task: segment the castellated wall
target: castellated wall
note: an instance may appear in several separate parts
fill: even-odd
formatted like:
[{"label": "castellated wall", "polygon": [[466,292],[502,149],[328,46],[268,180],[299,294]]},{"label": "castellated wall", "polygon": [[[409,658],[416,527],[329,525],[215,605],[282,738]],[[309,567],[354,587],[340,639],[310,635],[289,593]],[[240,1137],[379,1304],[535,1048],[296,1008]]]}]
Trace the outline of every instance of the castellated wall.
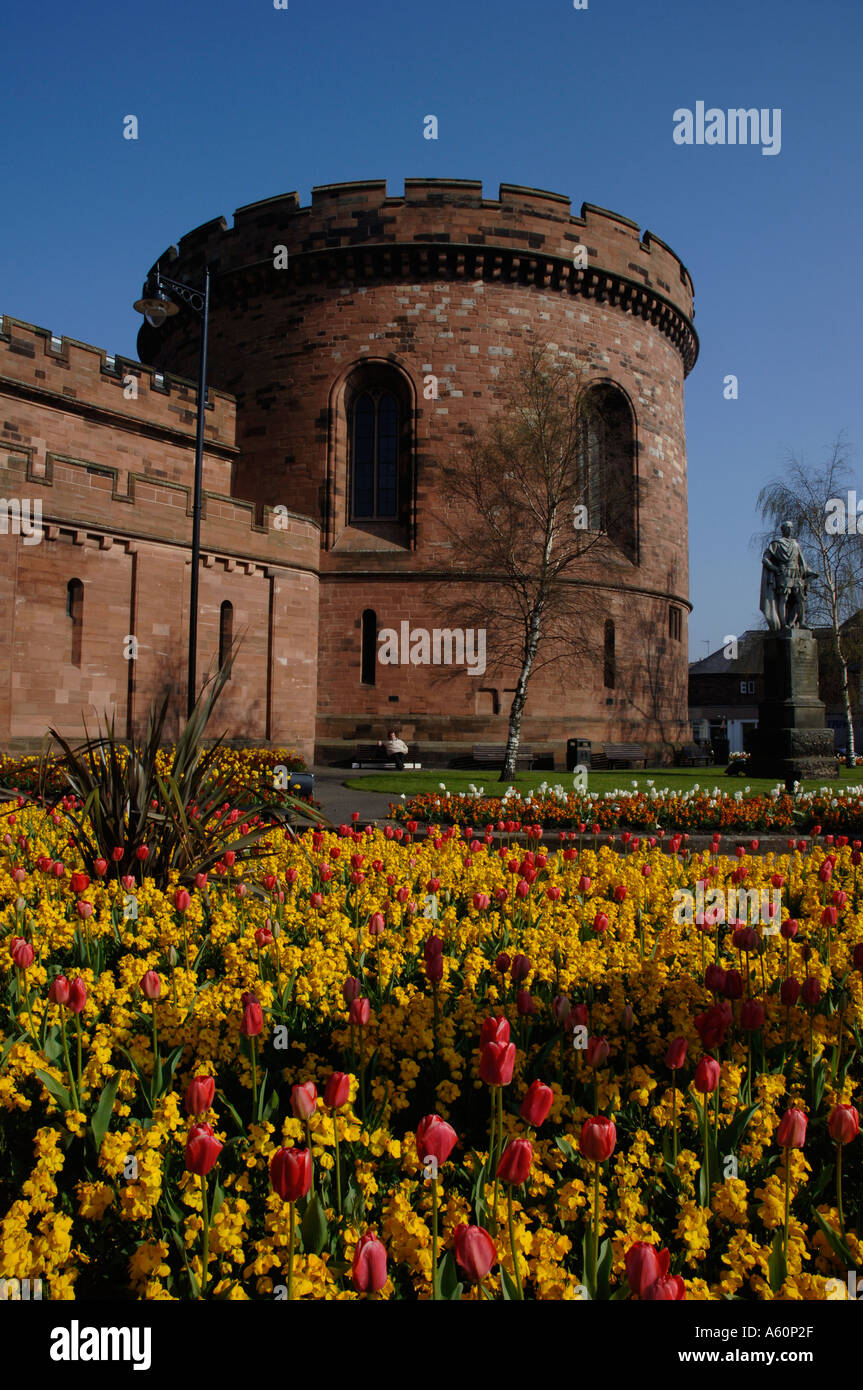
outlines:
[{"label": "castellated wall", "polygon": [[[49,725],[74,738],[108,712],[122,735],[142,729],[151,700],[172,692],[170,733],[175,735],[185,700],[196,399],[195,385],[116,358],[87,345],[8,318],[0,322],[0,499],[26,501],[31,519],[41,506],[41,525],[29,537],[4,508],[0,547],[0,747],[33,748]],[[221,605],[233,605],[233,632],[245,640],[209,733],[290,743],[312,756],[316,689],[319,527],[307,517],[262,511],[234,496],[237,457],[235,400],[217,390],[209,393],[206,419],[198,648],[198,681],[217,665]],[[81,632],[76,652],[73,618],[67,612],[68,584],[75,579],[82,583]],[[138,659],[126,659],[131,635],[138,639]]]},{"label": "castellated wall", "polygon": [[[471,432],[482,427],[499,401],[500,370],[531,336],[582,358],[593,381],[612,383],[623,392],[634,417],[637,556],[606,551],[579,574],[603,610],[587,622],[592,658],[567,674],[541,673],[532,681],[523,730],[524,742],[553,748],[560,762],[566,736],[666,742],[686,739],[688,564],[683,381],[697,354],[690,274],[664,242],[622,217],[586,204],[576,216],[565,196],[503,185],[497,199],[484,198],[480,183],[408,179],[403,195],[389,196],[382,181],[316,188],[307,208],[292,194],[240,208],[230,229],[221,217],[191,232],[159,259],[165,274],[195,283],[206,260],[212,268],[210,379],[237,402],[235,488],[259,507],[286,504],[321,524],[317,747],[327,757],[398,724],[410,741],[438,751],[451,744],[503,739],[515,670],[486,679],[424,666],[378,666],[374,686],[361,681],[362,612],[373,610],[379,627],[435,628],[441,620],[430,599],[432,585],[448,575],[446,540],[436,515],[438,463],[458,458]],[[351,521],[347,398],[362,368],[393,373],[411,415],[412,483],[409,505],[394,527]],[[138,340],[142,360],[192,377],[197,359],[197,328],[190,316],[178,315],[156,332],[144,326]],[[615,622],[617,679],[611,690],[604,683],[602,634],[606,618]],[[670,635],[668,607],[680,609],[679,635]],[[426,395],[430,377],[436,378],[437,399]]]}]

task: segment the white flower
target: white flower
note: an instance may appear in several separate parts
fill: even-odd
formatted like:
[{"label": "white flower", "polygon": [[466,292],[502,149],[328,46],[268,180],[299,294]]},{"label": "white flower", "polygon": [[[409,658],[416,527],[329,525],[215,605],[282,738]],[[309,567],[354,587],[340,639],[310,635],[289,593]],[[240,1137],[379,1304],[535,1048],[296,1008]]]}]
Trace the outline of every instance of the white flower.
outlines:
[{"label": "white flower", "polygon": [[444,783],[439,783],[439,788],[440,790],[445,792],[446,788]]}]

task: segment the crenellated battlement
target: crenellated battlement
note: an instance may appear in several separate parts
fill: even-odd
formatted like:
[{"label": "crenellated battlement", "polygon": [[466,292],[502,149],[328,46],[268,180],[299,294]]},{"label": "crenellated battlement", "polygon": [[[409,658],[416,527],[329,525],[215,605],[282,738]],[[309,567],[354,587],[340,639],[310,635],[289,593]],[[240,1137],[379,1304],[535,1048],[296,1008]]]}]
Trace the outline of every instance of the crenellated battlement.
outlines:
[{"label": "crenellated battlement", "polygon": [[[49,407],[52,403],[73,414],[103,413],[106,421],[135,430],[194,437],[197,415],[197,387],[192,381],[168,372],[161,372],[138,361],[109,353],[103,349],[5,315],[0,320],[0,394],[11,394]],[[204,427],[208,451],[236,453],[236,400],[225,392],[209,389]]]},{"label": "crenellated battlement", "polygon": [[[163,269],[195,279],[206,260],[222,280],[272,267],[276,246],[285,247],[294,274],[316,273],[325,258],[364,247],[389,251],[392,265],[409,263],[392,255],[396,246],[414,250],[425,244],[475,252],[464,261],[466,275],[487,275],[497,254],[528,253],[541,265],[537,273],[554,275],[559,288],[578,288],[582,282],[566,273],[579,246],[585,248],[592,274],[604,272],[624,282],[644,286],[689,320],[693,310],[693,285],[688,270],[666,242],[624,216],[585,202],[576,215],[566,195],[503,183],[496,199],[484,198],[481,181],[425,178],[405,180],[402,195],[389,195],[385,180],[366,180],[313,187],[309,205],[301,205],[296,191],[237,208],[231,228],[221,216],[187,233],[159,259]],[[484,249],[478,272],[474,256]],[[452,262],[446,261],[444,274],[452,275]],[[436,260],[426,273],[438,273]]]}]

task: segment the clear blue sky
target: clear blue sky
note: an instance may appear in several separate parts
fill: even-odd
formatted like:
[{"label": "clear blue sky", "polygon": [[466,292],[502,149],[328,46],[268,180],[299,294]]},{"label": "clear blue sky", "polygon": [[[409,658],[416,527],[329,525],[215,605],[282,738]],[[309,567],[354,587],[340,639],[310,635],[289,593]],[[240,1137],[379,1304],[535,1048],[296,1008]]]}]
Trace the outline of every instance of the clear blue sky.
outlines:
[{"label": "clear blue sky", "polygon": [[[694,275],[701,356],[687,384],[693,658],[757,621],[759,559],[750,546],[758,490],[792,449],[814,463],[843,431],[858,466],[863,438],[860,333],[861,152],[863,23],[859,0],[593,0],[580,12],[567,0],[293,0],[277,11],[270,0],[152,0],[147,5],[42,0],[0,18],[3,216],[0,222],[0,311],[134,358],[139,317],[130,306],[154,257],[187,230],[249,202],[296,189],[305,203],[314,184],[383,177],[397,193],[405,176],[480,178],[489,197],[502,181],[550,189],[621,212],[670,243]],[[701,102],[720,108],[782,108],[782,152],[766,157],[757,146],[677,146],[672,139],[673,111]],[[139,117],[139,141],[122,139],[123,117]],[[739,377],[739,400],[723,400],[725,374]],[[426,114],[439,117],[439,140],[422,138]]]}]

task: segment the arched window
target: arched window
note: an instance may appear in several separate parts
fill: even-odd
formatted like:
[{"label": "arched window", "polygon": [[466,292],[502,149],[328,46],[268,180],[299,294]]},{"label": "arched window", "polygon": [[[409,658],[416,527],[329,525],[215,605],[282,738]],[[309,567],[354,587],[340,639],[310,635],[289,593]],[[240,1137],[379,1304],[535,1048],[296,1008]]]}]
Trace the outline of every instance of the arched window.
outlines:
[{"label": "arched window", "polygon": [[605,621],[604,630],[604,686],[608,689],[614,689],[616,676],[615,629],[615,624],[611,619]]},{"label": "arched window", "polygon": [[608,384],[599,384],[586,392],[582,413],[578,452],[578,501],[587,507],[589,530],[606,534],[632,562],[637,563],[637,529],[635,483],[635,440],[633,416],[628,401],[620,390]]},{"label": "arched window", "polygon": [[354,402],[351,413],[352,517],[373,520],[395,520],[398,515],[398,477],[400,422],[399,402],[390,391],[366,390]]},{"label": "arched window", "polygon": [[233,640],[233,607],[231,602],[225,601],[221,603],[220,616],[219,639],[219,669],[221,670],[230,658]]},{"label": "arched window", "polygon": [[674,606],[670,606],[668,611],[669,625],[669,638],[678,641],[682,641],[682,610],[678,607]]},{"label": "arched window", "polygon": [[362,617],[362,656],[361,661],[362,669],[361,682],[366,685],[375,685],[376,673],[377,622],[376,613],[372,610],[364,610]]},{"label": "arched window", "polygon": [[67,616],[70,620],[70,660],[72,665],[80,667],[81,661],[83,622],[83,583],[78,579],[71,579],[67,585],[66,612]]}]

